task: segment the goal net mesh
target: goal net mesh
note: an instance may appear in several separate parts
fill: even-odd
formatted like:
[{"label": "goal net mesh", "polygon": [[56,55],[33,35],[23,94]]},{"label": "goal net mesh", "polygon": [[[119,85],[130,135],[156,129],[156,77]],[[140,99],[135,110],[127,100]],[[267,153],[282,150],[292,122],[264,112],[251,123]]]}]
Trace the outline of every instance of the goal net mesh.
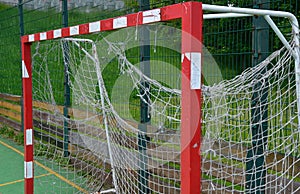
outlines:
[{"label": "goal net mesh", "polygon": [[[40,131],[35,150],[35,160],[56,169],[65,177],[83,190],[91,192],[102,191],[114,191],[118,193],[136,193],[143,192],[166,193],[180,193],[180,88],[170,87],[162,77],[168,74],[157,75],[158,81],[144,75],[138,65],[132,64],[126,57],[127,50],[135,55],[139,55],[139,40],[129,34],[135,34],[136,27],[117,33],[121,37],[116,40],[115,35],[105,38],[101,35],[94,40],[70,38],[54,41],[49,41],[37,43],[33,52],[33,90],[35,107],[34,112],[34,118],[37,122],[36,131]],[[70,88],[70,98],[69,117],[65,117],[63,105],[66,91],[63,79]],[[151,118],[151,122],[145,123],[140,123],[140,102],[148,106],[147,119]],[[53,185],[56,189],[78,191],[74,186],[67,183],[63,185]],[[174,71],[178,73],[174,79],[177,85],[180,81],[180,71],[176,67]],[[64,147],[67,143],[69,155],[65,155]],[[177,52],[178,59],[177,66],[180,66],[180,56]],[[43,180],[36,179],[36,182],[43,184]],[[63,74],[67,65],[66,75]],[[116,74],[118,79],[113,80]],[[68,130],[64,132],[66,125]],[[155,71],[160,71],[157,67]]]},{"label": "goal net mesh", "polygon": [[[64,39],[37,43],[32,47],[34,124],[36,142],[34,155],[36,160],[35,177],[43,174],[39,164],[51,169],[56,173],[48,177],[35,179],[36,185],[51,181],[53,186],[49,191],[74,192],[98,192],[113,191],[117,193],[180,193],[180,133],[181,95],[180,52],[167,51],[174,59],[167,62],[174,66],[171,74],[158,66],[150,70],[158,72],[156,76],[146,74],[129,55],[139,55],[139,51],[135,47],[139,46],[137,28],[132,28],[125,33],[114,34],[112,39],[101,34],[97,36]],[[291,52],[284,48],[273,53],[264,61],[255,67],[248,69],[233,79],[210,85],[203,85],[202,90],[203,103],[202,108],[202,143],[200,152],[202,157],[202,191],[206,193],[226,193],[265,190],[276,193],[282,192],[297,193],[300,188],[300,170],[299,147],[300,133],[298,127],[294,62]],[[158,56],[163,49],[158,43],[160,36],[156,35],[158,27],[154,27],[151,43],[151,52]],[[140,105],[147,106],[148,123],[140,123]],[[179,43],[180,37],[177,33],[172,39],[164,40],[163,45],[170,45],[175,48],[174,42]],[[66,94],[70,93],[70,102],[65,102]],[[65,113],[64,103],[68,106],[68,117]],[[170,35],[171,31],[164,31],[162,36]],[[151,59],[151,66],[155,66],[155,61]],[[207,66],[204,55],[204,68]],[[64,88],[68,85],[69,89]]]},{"label": "goal net mesh", "polygon": [[[299,192],[299,177],[300,173],[299,168],[299,140],[300,136],[297,109],[297,96],[295,72],[295,63],[292,52],[284,48],[273,53],[257,66],[246,70],[231,80],[226,80],[211,86],[203,86],[203,129],[204,139],[202,140],[203,174],[203,178],[208,180],[204,185],[203,191],[213,191],[228,192],[237,191],[244,192],[245,190],[251,193],[259,192],[276,193],[295,193]],[[216,181],[220,178],[225,181]],[[215,184],[210,180],[216,180]]]}]

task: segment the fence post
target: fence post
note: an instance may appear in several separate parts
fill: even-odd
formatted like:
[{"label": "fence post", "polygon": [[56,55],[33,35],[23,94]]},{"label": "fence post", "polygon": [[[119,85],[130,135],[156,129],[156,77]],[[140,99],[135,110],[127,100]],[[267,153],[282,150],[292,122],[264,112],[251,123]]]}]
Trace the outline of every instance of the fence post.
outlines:
[{"label": "fence post", "polygon": [[[251,147],[247,150],[246,171],[246,193],[264,194],[266,191],[266,178],[265,157],[264,153],[267,145],[268,125],[267,121],[268,113],[267,99],[268,97],[268,89],[267,80],[264,82],[258,82],[253,84],[253,92],[251,102],[251,125],[252,143]],[[255,66],[267,58],[269,50],[269,26],[262,16],[258,17],[254,16],[253,19],[253,28],[254,28],[252,37],[253,57],[252,63],[254,67]],[[253,8],[258,8],[269,9],[269,4],[267,0],[260,0],[254,1]],[[267,70],[265,67],[260,73],[256,75],[259,79]]]},{"label": "fence post", "polygon": [[[68,147],[69,141],[69,124],[68,124],[70,116],[68,110],[70,106],[70,100],[71,102],[70,95],[69,77],[68,72],[69,60],[68,43],[66,42],[63,43],[64,61],[64,75],[65,79],[64,84],[64,108],[63,112],[64,116],[64,143],[63,147],[64,153],[64,157],[70,156],[69,155]],[[63,0],[62,11],[63,23],[63,27],[68,27],[68,0]]]},{"label": "fence post", "polygon": [[[18,4],[19,20],[20,37],[20,70],[22,76],[22,46],[21,39],[21,38],[24,34],[24,25],[23,4],[23,0],[18,0]],[[23,90],[21,90],[22,92],[20,101],[21,107],[21,132],[23,132],[24,125],[23,118],[23,108],[24,110],[23,103]],[[22,79],[22,77],[21,76],[21,81]]]},{"label": "fence post", "polygon": [[[144,88],[140,88],[142,96],[140,100],[140,123],[138,127],[141,132],[139,133],[138,138],[138,149],[140,154],[139,159],[140,157],[139,171],[138,169],[139,179],[139,194],[146,194],[150,192],[148,185],[148,172],[147,141],[149,141],[147,135],[143,132],[147,132],[147,125],[150,121],[149,108],[147,102],[150,102],[149,95],[149,91],[146,89],[150,89],[149,84],[143,79],[141,84]],[[146,76],[150,77],[150,36],[148,28],[145,26],[141,26],[139,30],[140,52],[140,66],[141,70]],[[139,0],[139,11],[150,10],[149,0]]]}]

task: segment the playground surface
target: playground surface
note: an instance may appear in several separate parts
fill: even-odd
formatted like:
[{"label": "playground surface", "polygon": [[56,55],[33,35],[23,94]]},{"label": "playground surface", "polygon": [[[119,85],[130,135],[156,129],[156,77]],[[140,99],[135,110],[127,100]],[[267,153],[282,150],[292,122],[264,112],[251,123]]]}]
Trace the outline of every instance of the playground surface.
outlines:
[{"label": "playground surface", "polygon": [[[0,135],[0,194],[10,194],[23,193],[24,189],[24,165],[23,146],[17,144],[11,140],[4,138]],[[44,165],[36,162],[35,168],[41,168],[36,171],[41,173],[35,175],[35,179],[43,179],[38,182],[42,182],[44,184],[35,184],[34,187],[35,193],[56,193],[55,190],[48,190],[54,187],[49,185],[52,185],[60,186],[67,189],[62,193],[85,193],[86,191],[74,183],[69,181],[64,177],[55,172]],[[50,179],[52,181],[46,181]]]}]

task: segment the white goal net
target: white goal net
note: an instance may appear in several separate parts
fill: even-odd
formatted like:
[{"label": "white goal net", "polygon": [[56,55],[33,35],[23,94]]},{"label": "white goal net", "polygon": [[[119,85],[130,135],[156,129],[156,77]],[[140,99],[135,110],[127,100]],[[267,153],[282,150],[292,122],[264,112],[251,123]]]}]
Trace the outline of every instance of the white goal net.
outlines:
[{"label": "white goal net", "polygon": [[[230,80],[223,81],[216,85],[203,87],[203,124],[205,137],[202,142],[203,165],[202,163],[203,175],[209,181],[203,180],[204,191],[237,192],[238,189],[242,194],[245,190],[251,193],[255,192],[278,193],[295,193],[299,192],[299,177],[300,173],[299,168],[299,142],[300,134],[299,130],[297,106],[297,95],[294,60],[291,52],[284,47],[269,56],[265,61],[254,67],[246,70],[241,74]],[[213,183],[209,180],[217,180],[221,176],[223,181]]]},{"label": "white goal net", "polygon": [[[42,132],[35,149],[35,160],[45,164],[50,163],[55,168],[61,169],[59,174],[65,174],[71,182],[90,192],[103,191],[110,189],[118,193],[135,193],[144,192],[167,193],[180,193],[180,115],[181,111],[180,100],[180,72],[175,66],[173,75],[178,74],[171,81],[161,77],[166,74],[158,75],[158,81],[145,76],[138,66],[132,64],[126,56],[125,49],[133,48],[131,52],[137,52],[132,42],[138,42],[134,36],[129,38],[128,34],[135,33],[136,28],[117,32],[127,39],[117,43],[113,35],[113,42],[107,38],[100,37],[98,42],[88,39],[67,38],[55,41],[36,43],[33,57],[33,93],[36,106],[34,119],[39,123],[36,130]],[[70,88],[71,104],[69,111],[70,118],[63,115],[63,108],[60,104],[64,103],[64,83],[56,83],[57,79],[64,79],[63,74],[65,65],[68,65],[67,76],[67,82]],[[139,123],[140,112],[139,107],[140,100],[149,107],[148,117],[151,117],[151,122],[144,124]],[[69,155],[65,155],[64,146],[67,142]],[[116,74],[118,78],[114,84],[109,83]],[[173,86],[177,84],[178,88],[165,84],[169,82]],[[64,126],[68,126],[67,135],[64,130]],[[70,189],[78,190],[71,185],[69,185]],[[57,185],[57,189],[62,189],[61,185]]]},{"label": "white goal net", "polygon": [[[144,75],[141,70],[130,62],[125,52],[126,42],[111,42],[106,38],[102,38],[101,45],[89,39],[72,38],[37,44],[33,60],[34,93],[36,102],[47,102],[47,107],[41,107],[34,111],[42,135],[36,147],[35,155],[37,160],[60,170],[61,175],[65,173],[69,180],[90,191],[100,191],[112,188],[119,193],[137,193],[145,188],[154,193],[179,193],[180,189],[180,101],[181,93],[179,88],[169,86]],[[299,151],[299,140],[300,136],[298,125],[294,60],[290,50],[282,48],[271,55],[258,66],[248,69],[231,80],[226,80],[211,86],[203,86],[202,141],[202,191],[210,193],[245,192],[249,186],[258,184],[252,180],[261,181],[262,189],[274,193],[286,192],[291,193],[299,193]],[[64,89],[55,82],[55,71],[63,71],[64,64],[68,64],[68,82],[71,88],[72,104],[70,111],[71,118],[65,118],[62,113],[61,100],[58,91]],[[129,104],[123,104],[122,95],[129,95],[129,100],[143,99],[150,108],[151,122],[145,132],[141,130],[132,115],[138,114],[137,110],[123,108]],[[103,72],[107,72],[101,64],[110,59],[111,52],[115,57],[115,69],[123,78],[115,83],[119,84],[116,91],[106,88]],[[63,157],[63,124],[66,120],[68,125],[69,156]],[[122,88],[128,89],[130,94],[118,92]],[[53,59],[58,67],[51,67]],[[63,185],[56,185],[61,189]],[[135,96],[131,97],[133,91]]]}]

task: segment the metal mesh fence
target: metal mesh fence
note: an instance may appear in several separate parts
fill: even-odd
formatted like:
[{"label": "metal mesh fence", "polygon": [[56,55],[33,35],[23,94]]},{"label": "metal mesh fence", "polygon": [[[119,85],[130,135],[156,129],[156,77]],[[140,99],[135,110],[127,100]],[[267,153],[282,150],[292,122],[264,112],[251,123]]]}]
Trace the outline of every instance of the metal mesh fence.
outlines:
[{"label": "metal mesh fence", "polygon": [[1,32],[0,35],[0,62],[1,60],[0,67],[0,77],[1,93],[20,94],[21,88],[21,81],[20,58],[20,32],[19,27],[18,8],[15,6],[0,5],[0,18],[1,16],[0,25]]}]

